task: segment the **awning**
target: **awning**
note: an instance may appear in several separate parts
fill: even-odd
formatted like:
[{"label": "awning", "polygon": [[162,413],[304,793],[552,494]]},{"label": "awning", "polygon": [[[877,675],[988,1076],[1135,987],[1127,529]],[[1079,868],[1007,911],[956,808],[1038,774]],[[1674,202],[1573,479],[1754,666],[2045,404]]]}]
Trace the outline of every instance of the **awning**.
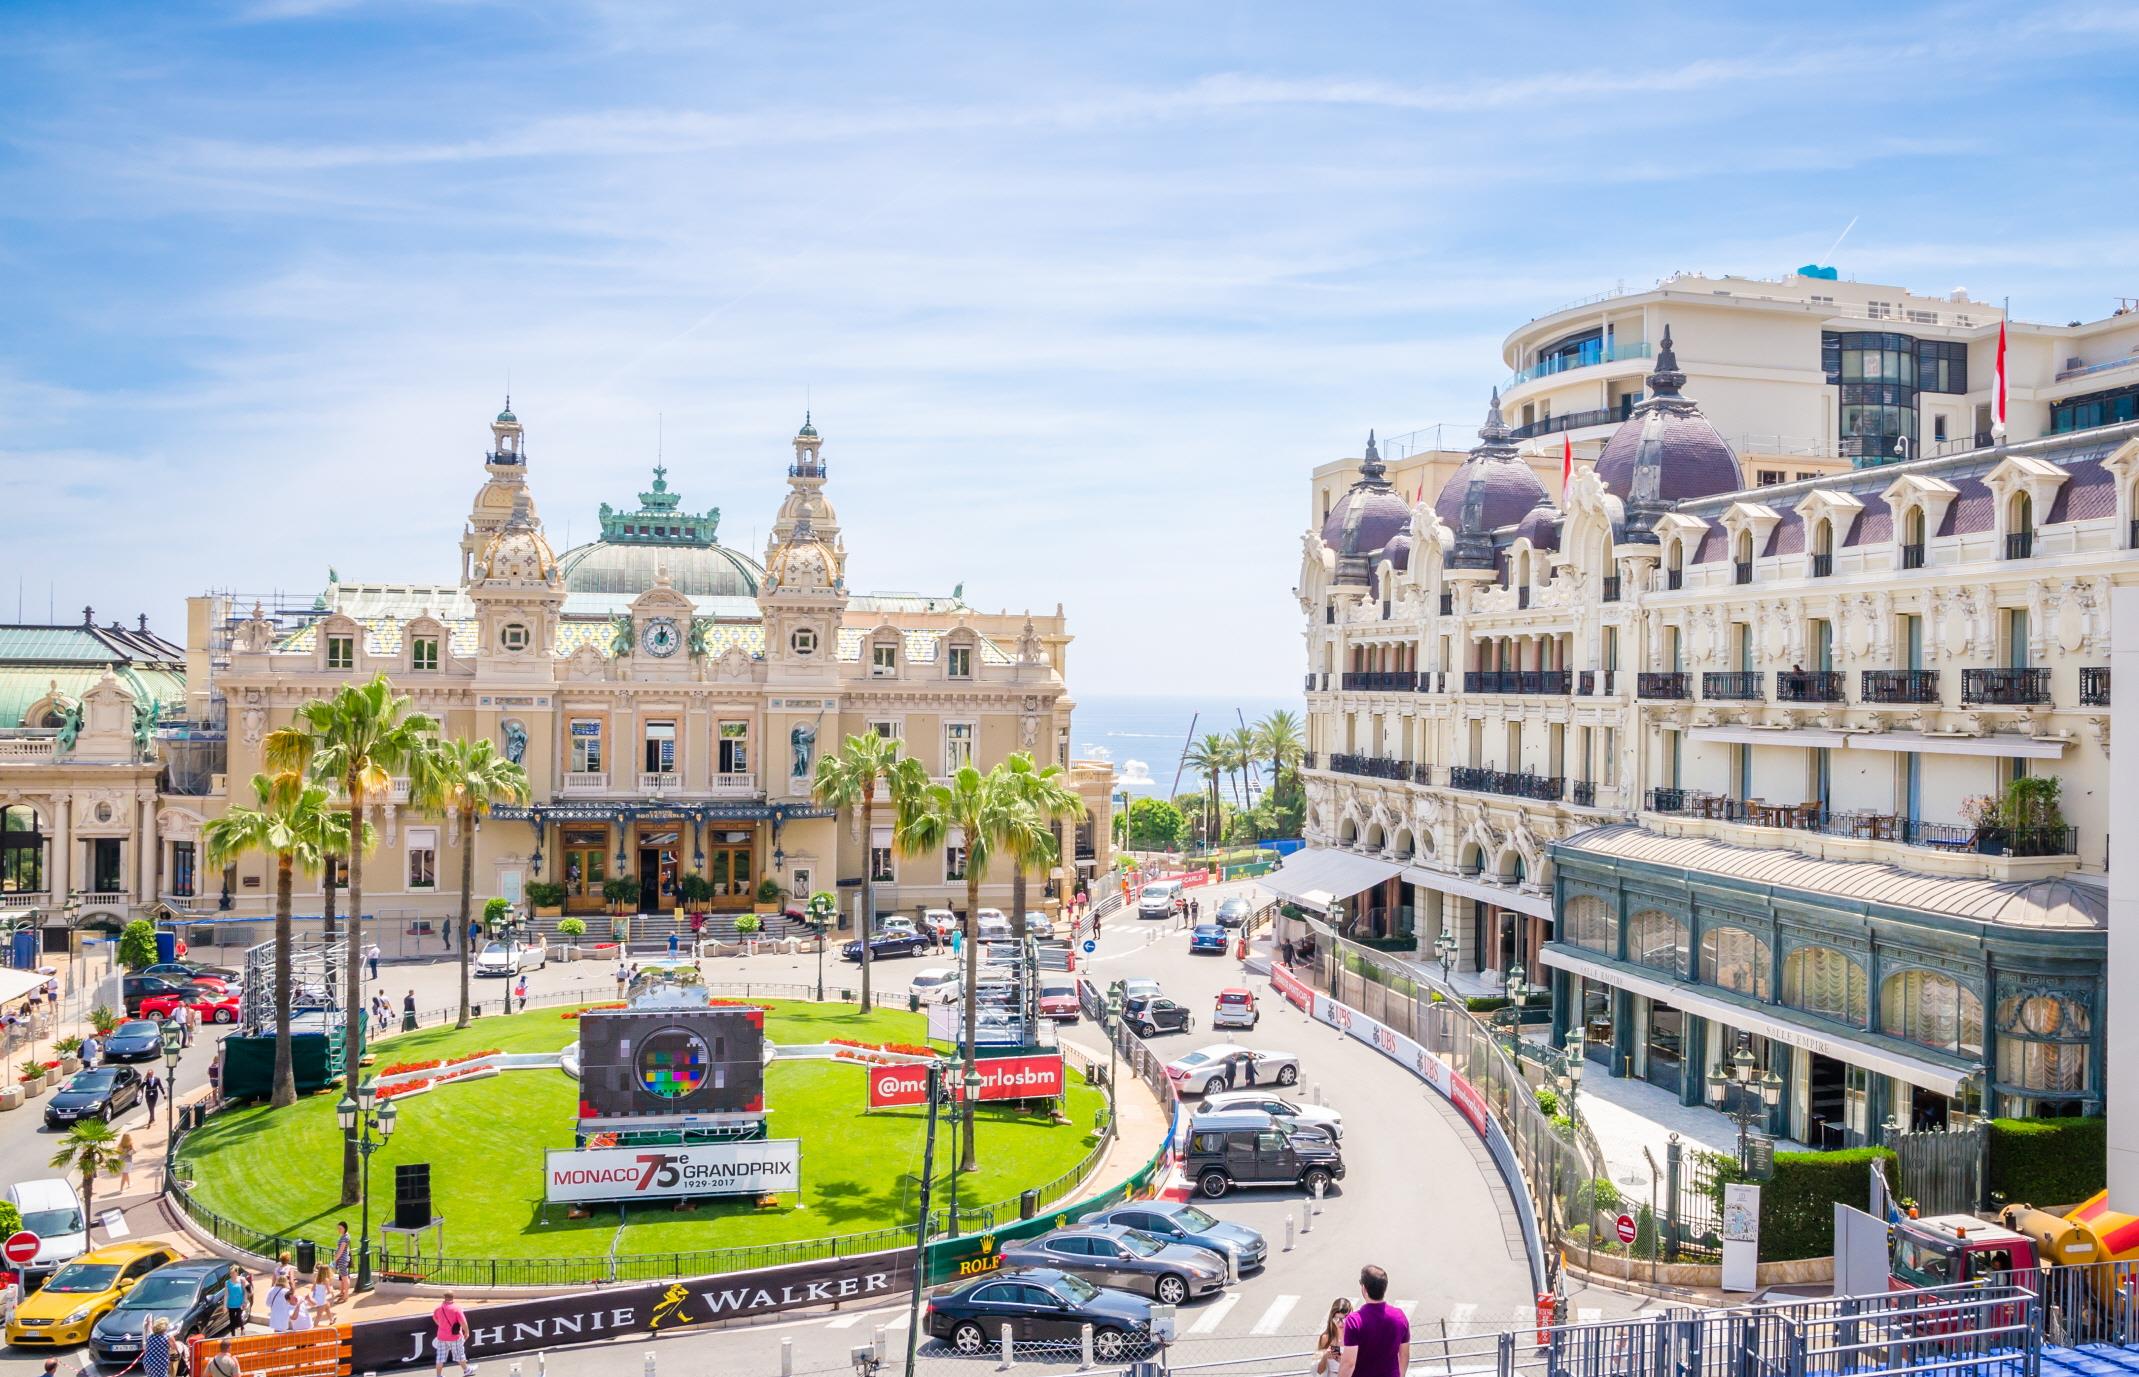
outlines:
[{"label": "awning", "polygon": [[1849,740],[1847,734],[1836,730],[1805,728],[1767,729],[1738,725],[1694,727],[1687,734],[1692,741],[1794,747],[1809,747],[1844,748]]},{"label": "awning", "polygon": [[1666,1003],[1673,1007],[1793,1047],[1797,1047],[1897,1078],[1950,1097],[1958,1094],[1966,1072],[1867,1042],[1853,1041],[1796,1021],[1788,1011],[1751,1007],[1663,976],[1634,974],[1617,965],[1581,955],[1559,943],[1548,943],[1542,950],[1543,964]]},{"label": "awning", "polygon": [[1453,873],[1409,867],[1401,873],[1409,884],[1478,900],[1511,910],[1546,919],[1553,917],[1551,896],[1529,893]]},{"label": "awning", "polygon": [[1880,733],[1851,734],[1848,749],[2019,758],[2055,759],[2062,757],[2070,741],[1998,734],[1971,736],[1928,735],[1912,731],[1891,731]]},{"label": "awning", "polygon": [[0,1002],[10,1002],[23,997],[42,987],[47,977],[34,970],[26,970],[8,967],[0,967]]},{"label": "awning", "polygon": [[1332,902],[1353,896],[1398,874],[1401,868],[1392,863],[1347,852],[1324,849],[1307,849],[1295,853],[1277,870],[1259,878],[1258,883],[1311,908],[1326,912]]}]

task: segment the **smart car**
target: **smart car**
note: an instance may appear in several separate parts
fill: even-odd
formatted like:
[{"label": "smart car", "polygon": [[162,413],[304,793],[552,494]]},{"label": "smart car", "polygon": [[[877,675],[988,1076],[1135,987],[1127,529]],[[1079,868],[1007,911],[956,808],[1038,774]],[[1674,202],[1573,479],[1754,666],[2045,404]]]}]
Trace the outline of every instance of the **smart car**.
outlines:
[{"label": "smart car", "polygon": [[1193,1016],[1190,1010],[1167,997],[1156,993],[1128,999],[1123,1006],[1123,1017],[1133,1031],[1148,1039],[1164,1032],[1185,1032],[1193,1029]]}]

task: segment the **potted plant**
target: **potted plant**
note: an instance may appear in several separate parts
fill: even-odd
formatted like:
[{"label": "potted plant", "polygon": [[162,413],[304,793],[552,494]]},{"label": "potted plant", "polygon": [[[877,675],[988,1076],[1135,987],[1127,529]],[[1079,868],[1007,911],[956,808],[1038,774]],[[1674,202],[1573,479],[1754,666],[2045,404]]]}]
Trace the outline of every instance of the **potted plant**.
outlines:
[{"label": "potted plant", "polygon": [[79,1070],[81,1065],[79,1054],[83,1039],[77,1036],[70,1036],[54,1040],[54,1051],[58,1054],[63,1072],[70,1075]]},{"label": "potted plant", "polygon": [[1962,819],[1973,828],[1975,849],[1980,853],[1993,855],[2004,854],[2005,848],[2002,830],[1998,825],[2000,808],[1997,800],[1992,795],[1982,794],[1965,797],[1960,803],[1959,810]]},{"label": "potted plant", "polygon": [[42,1094],[45,1084],[45,1070],[43,1062],[39,1059],[31,1058],[22,1062],[18,1068],[18,1082],[26,1098],[34,1098]]},{"label": "potted plant", "polygon": [[754,954],[755,943],[763,929],[763,919],[755,913],[738,915],[735,921],[736,934]]},{"label": "potted plant", "polygon": [[561,917],[567,893],[566,886],[560,883],[534,881],[527,884],[526,892],[534,917]]},{"label": "potted plant", "polygon": [[91,1025],[99,1037],[106,1037],[119,1026],[122,1018],[108,1006],[100,1004],[92,1009],[89,1017]]},{"label": "potted plant", "polygon": [[622,915],[629,911],[628,906],[635,907],[640,896],[640,885],[636,879],[627,875],[617,875],[605,881],[602,886],[603,899],[610,905],[612,914]]},{"label": "potted plant", "polygon": [[2060,809],[2061,781],[2053,776],[2024,776],[2008,782],[2000,809],[1999,823],[2005,831],[2008,850],[2014,856],[2040,856],[2061,854],[2068,848],[2065,836],[2066,826]]},{"label": "potted plant", "polygon": [[755,892],[755,911],[760,914],[777,914],[781,912],[781,906],[784,891],[776,878],[767,876],[762,879]]},{"label": "potted plant", "polygon": [[694,915],[701,915],[705,913],[714,894],[713,884],[704,876],[693,871],[681,876],[677,883],[677,893],[687,911]]},{"label": "potted plant", "polygon": [[65,1079],[61,1062],[57,1059],[49,1059],[42,1062],[44,1077],[44,1083],[46,1087],[55,1089],[59,1088]]}]

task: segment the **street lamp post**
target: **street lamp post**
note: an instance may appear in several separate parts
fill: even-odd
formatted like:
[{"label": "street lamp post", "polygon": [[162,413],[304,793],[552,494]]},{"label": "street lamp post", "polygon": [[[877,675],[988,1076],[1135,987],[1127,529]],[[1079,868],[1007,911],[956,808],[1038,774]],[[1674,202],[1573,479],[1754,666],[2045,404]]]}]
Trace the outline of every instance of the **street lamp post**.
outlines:
[{"label": "street lamp post", "polygon": [[1441,971],[1441,978],[1444,985],[1450,985],[1452,971],[1458,954],[1458,943],[1451,926],[1445,921],[1433,944],[1433,950]]},{"label": "street lamp post", "polygon": [[[810,896],[805,910],[809,921],[816,930],[817,964],[816,1003],[824,1003],[823,961],[824,951],[831,920],[836,910],[836,902],[822,891]],[[866,930],[861,934],[864,945],[870,938]]]},{"label": "street lamp post", "polygon": [[[1707,1078],[1710,1105],[1734,1118],[1738,1128],[1737,1157],[1741,1173],[1750,1173],[1750,1126],[1755,1119],[1779,1105],[1783,1089],[1783,1081],[1772,1069],[1756,1075],[1756,1061],[1747,1035],[1741,1034],[1737,1049],[1727,1061],[1719,1062]],[[1735,1107],[1725,1109],[1727,1096],[1734,1087],[1742,1092]]]},{"label": "street lamp post", "polygon": [[391,1099],[379,1104],[375,1084],[365,1080],[337,1104],[337,1120],[344,1132],[354,1143],[362,1159],[361,1226],[356,1287],[357,1291],[369,1291],[373,1285],[369,1247],[369,1165],[371,1157],[393,1134],[398,1111]]},{"label": "street lamp post", "polygon": [[176,1076],[184,1044],[184,1029],[174,1008],[172,1015],[165,1020],[159,1029],[166,1068],[166,1082],[167,1122],[165,1188],[167,1190],[174,1160],[175,1133]]},{"label": "street lamp post", "polygon": [[1508,1000],[1511,1014],[1510,1025],[1511,1031],[1509,1057],[1519,1068],[1520,1062],[1519,1050],[1522,1014],[1528,998],[1528,989],[1525,970],[1519,962],[1508,969],[1505,984],[1505,993]]},{"label": "street lamp post", "polygon": [[1117,1072],[1118,1040],[1122,1009],[1122,996],[1119,988],[1110,988],[1106,994],[1104,1022],[1109,1048],[1109,1066],[1107,1082],[1109,1133],[1116,1132],[1115,1117],[1117,1106],[1115,1085]]},{"label": "street lamp post", "polygon": [[1559,1087],[1563,1094],[1570,1122],[1576,1118],[1576,1102],[1583,1073],[1586,1040],[1583,1028],[1578,1025],[1569,1029],[1565,1039],[1566,1062],[1559,1078]]}]

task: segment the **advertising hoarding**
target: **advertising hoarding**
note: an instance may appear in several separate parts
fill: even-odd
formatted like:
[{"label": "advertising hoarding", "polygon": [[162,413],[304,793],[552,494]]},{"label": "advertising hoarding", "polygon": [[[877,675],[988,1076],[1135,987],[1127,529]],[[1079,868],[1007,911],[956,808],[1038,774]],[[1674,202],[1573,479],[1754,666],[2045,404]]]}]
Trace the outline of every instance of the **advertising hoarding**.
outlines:
[{"label": "advertising hoarding", "polygon": [[800,1182],[800,1140],[790,1139],[550,1151],[546,1154],[544,1178],[546,1202],[624,1201],[681,1198],[729,1194],[766,1194],[798,1191]]}]

